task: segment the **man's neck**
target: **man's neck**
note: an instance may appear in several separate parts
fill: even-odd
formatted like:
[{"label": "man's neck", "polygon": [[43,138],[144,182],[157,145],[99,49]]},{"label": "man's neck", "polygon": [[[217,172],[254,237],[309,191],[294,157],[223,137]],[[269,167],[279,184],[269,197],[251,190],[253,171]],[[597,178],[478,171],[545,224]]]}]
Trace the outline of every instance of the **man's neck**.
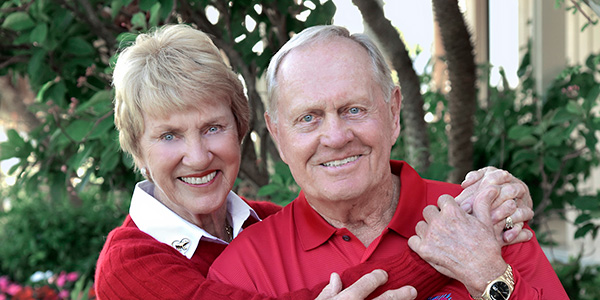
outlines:
[{"label": "man's neck", "polygon": [[340,201],[311,201],[307,195],[307,201],[328,223],[337,228],[346,228],[351,232],[366,246],[376,239],[389,224],[396,210],[398,202],[400,190],[400,180],[398,176],[391,174],[386,183],[379,186],[376,190],[371,192],[356,199]]}]

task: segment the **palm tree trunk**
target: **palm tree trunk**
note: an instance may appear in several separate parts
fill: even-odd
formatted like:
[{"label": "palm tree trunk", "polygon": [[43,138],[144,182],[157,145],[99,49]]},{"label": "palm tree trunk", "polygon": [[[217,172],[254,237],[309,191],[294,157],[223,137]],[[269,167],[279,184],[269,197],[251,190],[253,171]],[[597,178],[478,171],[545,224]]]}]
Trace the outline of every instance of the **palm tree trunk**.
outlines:
[{"label": "palm tree trunk", "polygon": [[413,63],[399,34],[388,19],[385,18],[382,8],[377,1],[369,0],[353,0],[354,5],[358,7],[366,24],[372,29],[383,53],[391,62],[393,68],[397,71],[402,94],[402,117],[404,124],[403,133],[406,141],[405,148],[408,155],[406,159],[417,171],[422,172],[426,171],[429,166],[430,162],[429,140],[426,122],[424,120],[423,98],[420,92],[420,81],[413,67]]},{"label": "palm tree trunk", "polygon": [[448,134],[448,156],[449,164],[454,168],[448,180],[452,182],[460,182],[472,168],[473,152],[473,145],[471,140],[474,130],[474,122],[473,118],[476,107],[476,92],[475,88],[476,76],[476,68],[474,60],[473,48],[463,16],[459,9],[458,0],[433,0],[433,7],[435,18],[438,23],[443,44],[446,54],[446,60],[451,88],[447,95],[448,105],[448,111],[450,115],[450,128]]}]

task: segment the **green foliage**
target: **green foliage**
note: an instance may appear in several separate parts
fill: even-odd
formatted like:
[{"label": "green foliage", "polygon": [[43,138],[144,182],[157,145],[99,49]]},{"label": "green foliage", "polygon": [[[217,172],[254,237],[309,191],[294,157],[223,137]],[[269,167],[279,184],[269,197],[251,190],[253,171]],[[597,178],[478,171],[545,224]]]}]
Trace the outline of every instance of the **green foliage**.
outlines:
[{"label": "green foliage", "polygon": [[572,259],[567,263],[554,263],[554,268],[558,276],[570,299],[589,300],[599,299],[600,293],[600,265],[590,265],[584,266],[581,261],[581,256]]},{"label": "green foliage", "polygon": [[[575,66],[567,68],[556,78],[544,96],[536,95],[531,85],[523,88],[518,92],[506,88],[502,91],[496,88],[491,89],[492,96],[486,108],[480,109],[477,113],[475,167],[493,165],[506,169],[527,183],[533,198],[536,211],[536,220],[543,220],[543,215],[556,213],[561,214],[567,205],[575,207],[580,213],[575,223],[579,228],[575,235],[576,239],[590,233],[595,239],[599,226],[593,223],[592,219],[600,216],[599,194],[595,191],[590,194],[581,194],[574,189],[590,175],[591,168],[599,164],[599,157],[596,148],[600,131],[600,119],[597,115],[600,84],[595,78],[600,74],[600,56],[592,55],[587,59],[586,66]],[[522,72],[521,81],[529,83],[528,72]],[[528,59],[520,68],[528,70]]]},{"label": "green foliage", "polygon": [[[600,88],[600,55],[591,55],[583,66],[568,67],[555,79],[544,95],[537,95],[534,90],[534,80],[530,75],[530,55],[526,54],[519,70],[521,86],[518,90],[490,87],[490,97],[486,106],[479,109],[476,114],[474,168],[493,165],[507,170],[527,183],[534,202],[535,218],[529,223],[535,228],[549,216],[556,215],[563,218],[567,208],[576,210],[578,216],[574,222],[577,227],[574,238],[589,236],[595,239],[600,227],[596,221],[600,216],[600,193],[596,191],[579,191],[579,186],[590,174],[591,169],[599,163],[597,147],[600,130],[600,119],[598,115]],[[555,262],[556,271],[571,299],[600,299],[598,285],[598,266],[581,266],[581,257],[566,264]],[[549,245],[555,244],[544,235],[537,235],[540,242]]]},{"label": "green foliage", "polygon": [[69,201],[51,202],[44,198],[47,191],[23,193],[21,198],[13,202],[13,207],[9,211],[0,213],[0,240],[9,242],[0,243],[0,274],[8,275],[18,282],[25,282],[34,272],[50,270],[57,274],[64,270],[76,271],[92,279],[97,258],[109,231],[122,223],[127,211],[130,195],[102,194],[92,191],[81,194],[81,202],[79,206],[72,205]]},{"label": "green foliage", "polygon": [[270,182],[259,189],[257,196],[262,197],[268,196],[271,201],[280,205],[286,205],[297,197],[300,189],[293,177],[288,166],[283,161],[275,162],[274,171],[270,177]]}]

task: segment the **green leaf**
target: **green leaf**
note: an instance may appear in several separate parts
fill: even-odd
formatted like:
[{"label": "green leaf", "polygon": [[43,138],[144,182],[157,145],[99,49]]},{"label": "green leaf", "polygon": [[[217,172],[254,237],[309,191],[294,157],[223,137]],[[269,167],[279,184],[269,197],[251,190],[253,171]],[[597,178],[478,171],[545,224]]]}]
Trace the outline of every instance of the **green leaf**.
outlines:
[{"label": "green leaf", "polygon": [[261,197],[273,195],[281,189],[281,187],[280,185],[272,184],[268,184],[263,186],[258,190],[257,196]]},{"label": "green leaf", "polygon": [[522,150],[520,150],[516,152],[515,152],[512,163],[515,166],[517,166],[521,164],[521,163],[534,161],[537,157],[536,153],[530,150],[526,149]]},{"label": "green leaf", "polygon": [[31,81],[37,84],[40,84],[39,81],[41,78],[39,77],[43,75],[43,69],[47,67],[45,60],[47,52],[42,49],[35,50],[28,63],[27,68],[27,72]]},{"label": "green leaf", "polygon": [[66,47],[65,52],[80,56],[90,55],[94,53],[94,48],[92,45],[82,38],[75,36],[77,37],[72,37],[67,40],[65,47]]},{"label": "green leaf", "polygon": [[103,136],[113,128],[114,124],[114,118],[112,114],[111,116],[104,119],[94,128],[93,129],[92,133],[88,136],[88,140],[90,140],[98,138]]},{"label": "green leaf", "polygon": [[35,44],[36,43],[40,44],[40,45],[44,43],[47,37],[48,31],[48,27],[45,23],[41,23],[36,26],[32,31],[30,35],[30,42]]},{"label": "green leaf", "polygon": [[68,165],[71,169],[76,170],[86,161],[92,151],[92,147],[85,147],[85,146],[74,156],[73,156]]},{"label": "green leaf", "polygon": [[160,0],[161,5],[160,16],[161,19],[166,19],[169,15],[173,6],[173,1],[175,0]]},{"label": "green leaf", "polygon": [[100,160],[99,166],[101,174],[110,174],[114,169],[118,163],[120,158],[119,155],[119,151],[115,149],[112,147],[108,147],[102,154]]},{"label": "green leaf", "polygon": [[523,137],[515,141],[518,146],[525,147],[531,146],[535,145],[538,141],[538,139],[532,135],[528,135]]},{"label": "green leaf", "polygon": [[511,139],[518,140],[530,135],[534,132],[535,128],[529,126],[517,125],[511,127],[508,132],[508,137]]},{"label": "green leaf", "polygon": [[556,158],[547,154],[543,157],[544,165],[549,171],[555,172],[559,170],[561,162]]},{"label": "green leaf", "polygon": [[31,28],[35,26],[34,22],[27,13],[20,11],[9,14],[6,18],[2,25],[2,28],[10,29],[16,31],[22,31]]},{"label": "green leaf", "polygon": [[581,116],[584,114],[584,111],[582,107],[576,102],[572,100],[570,100],[567,105],[566,107],[567,111],[571,113],[576,115]]},{"label": "green leaf", "polygon": [[16,147],[21,147],[25,145],[25,141],[24,140],[15,129],[10,129],[6,132],[8,140]]},{"label": "green leaf", "polygon": [[90,121],[84,120],[77,120],[73,122],[64,130],[69,137],[78,142],[82,141],[86,135],[90,132],[93,127],[94,123]]},{"label": "green leaf", "polygon": [[600,206],[599,201],[596,197],[588,196],[582,196],[574,200],[574,205],[577,209],[584,210],[590,210],[592,211],[600,209]]},{"label": "green leaf", "polygon": [[562,107],[557,109],[556,113],[552,119],[551,124],[550,122],[551,125],[560,124],[566,122],[570,122],[575,116],[569,112],[564,108],[563,109]]},{"label": "green leaf", "polygon": [[149,11],[157,2],[157,0],[140,0],[139,2],[139,6],[140,10],[147,11]]},{"label": "green leaf", "polygon": [[595,84],[590,90],[585,98],[586,102],[593,104],[595,103],[597,99],[600,94],[600,84]]},{"label": "green leaf", "polygon": [[146,21],[146,17],[144,13],[140,12],[139,12],[135,14],[134,14],[131,19],[131,24],[135,27],[133,28],[145,30],[147,29]]},{"label": "green leaf", "polygon": [[577,229],[576,233],[574,235],[575,238],[579,238],[584,236],[589,232],[595,229],[595,225],[591,223],[587,223],[587,224]]},{"label": "green leaf", "polygon": [[542,140],[546,145],[551,147],[553,146],[557,146],[563,143],[563,141],[568,140],[569,137],[564,135],[563,132],[566,128],[559,127],[557,126],[546,132],[542,135]]},{"label": "green leaf", "polygon": [[589,214],[587,213],[583,213],[577,217],[574,223],[577,225],[583,223],[584,223],[591,220],[592,218],[593,217]]},{"label": "green leaf", "polygon": [[137,36],[137,34],[129,32],[124,32],[120,34],[116,38],[119,43],[120,47],[120,48],[124,48],[130,46],[135,40]]},{"label": "green leaf", "polygon": [[56,82],[50,86],[49,87],[44,95],[46,100],[52,100],[58,105],[63,105],[65,101],[66,90],[66,86],[64,81],[58,81],[60,82]]},{"label": "green leaf", "polygon": [[161,10],[161,4],[157,2],[151,7],[150,12],[150,18],[148,22],[151,27],[156,27],[158,24],[161,18],[161,14],[160,16]]},{"label": "green leaf", "polygon": [[119,0],[113,0],[111,3],[111,17],[114,21],[115,18],[119,13],[121,9],[124,5],[123,1]]},{"label": "green leaf", "polygon": [[[112,104],[113,90],[102,90],[95,93],[90,99],[79,106],[77,108],[75,111],[75,114],[80,114],[85,111],[91,107],[100,108],[108,106],[109,110],[112,108]],[[106,112],[104,108],[100,111],[95,112],[101,114]]]},{"label": "green leaf", "polygon": [[0,160],[3,160],[15,157],[20,158],[26,158],[29,154],[31,150],[31,146],[27,143],[24,140],[14,129],[9,129],[6,133],[8,139],[6,142],[0,143],[1,146],[0,151]]}]

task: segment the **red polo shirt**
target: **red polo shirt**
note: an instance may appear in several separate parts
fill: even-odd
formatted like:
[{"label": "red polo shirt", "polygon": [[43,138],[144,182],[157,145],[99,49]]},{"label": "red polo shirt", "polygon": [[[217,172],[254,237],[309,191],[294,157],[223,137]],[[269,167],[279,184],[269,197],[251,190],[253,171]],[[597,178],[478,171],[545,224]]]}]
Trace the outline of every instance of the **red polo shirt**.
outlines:
[{"label": "red polo shirt", "polygon": [[[407,245],[408,238],[415,234],[415,226],[422,218],[422,209],[428,205],[436,205],[439,197],[443,194],[458,195],[462,188],[458,185],[422,179],[407,163],[391,160],[392,173],[400,176],[401,186],[399,201],[396,211],[390,223],[378,238],[366,248],[351,232],[344,228],[335,228],[325,221],[307,202],[302,192],[293,202],[274,215],[242,232],[218,258],[211,267],[208,277],[252,291],[259,292],[271,296],[283,295],[287,292],[311,286],[327,280],[331,272],[341,272],[348,268],[366,261],[378,261],[391,258],[393,254],[414,254]],[[516,284],[513,299],[564,299],[569,299],[535,238],[528,242],[510,246],[503,248],[503,258],[513,267]],[[404,283],[419,287],[418,299],[470,299],[470,295],[461,283],[453,280],[447,286],[433,290],[429,289],[421,283],[424,272],[399,270],[405,276]]]},{"label": "red polo shirt", "polygon": [[[407,244],[408,238],[415,234],[415,226],[422,218],[422,209],[429,204],[436,204],[439,196],[443,194],[457,195],[463,189],[458,185],[421,179],[413,168],[403,162],[391,161],[392,173],[399,175],[401,180],[400,199],[396,212],[389,225],[376,240],[367,247],[346,228],[337,229],[325,221],[307,202],[302,192],[295,200],[280,212],[247,229],[239,235],[213,264],[209,277],[241,287],[250,291],[258,291],[274,297],[299,288],[310,287],[327,280],[332,272],[340,273],[348,268],[366,261],[387,259],[394,255],[410,250]],[[412,274],[416,279],[419,274]],[[405,283],[411,283],[408,278]]]}]

